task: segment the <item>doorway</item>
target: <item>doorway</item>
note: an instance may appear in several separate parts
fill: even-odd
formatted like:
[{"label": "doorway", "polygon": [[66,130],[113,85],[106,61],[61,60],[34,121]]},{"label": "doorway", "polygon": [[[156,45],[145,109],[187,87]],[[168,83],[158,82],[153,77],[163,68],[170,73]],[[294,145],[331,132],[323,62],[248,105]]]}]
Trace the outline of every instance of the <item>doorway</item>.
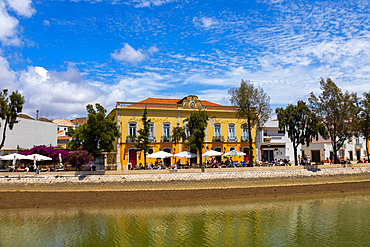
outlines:
[{"label": "doorway", "polygon": [[244,162],[248,163],[249,161],[249,148],[248,147],[244,147],[243,150],[243,152],[247,155],[244,155]]},{"label": "doorway", "polygon": [[[172,165],[172,158],[170,157],[166,158],[163,159],[164,164],[168,167]],[[163,148],[163,151],[169,153],[171,153],[171,148]]]},{"label": "doorway", "polygon": [[353,159],[353,151],[349,151],[349,157],[352,162]]},{"label": "doorway", "polygon": [[356,150],[356,152],[357,160],[361,160],[361,157],[360,150]]},{"label": "doorway", "polygon": [[320,150],[311,150],[311,158],[312,156],[311,161],[313,162],[317,162],[315,163],[320,162],[321,162],[320,155]]},{"label": "doorway", "polygon": [[135,169],[137,165],[137,150],[135,149],[130,149],[129,152],[129,163],[131,163],[132,170],[133,169]]},{"label": "doorway", "polygon": [[[221,147],[217,147],[213,149],[218,152],[222,152],[222,148]],[[221,156],[215,156],[215,158],[219,164],[221,161]]]}]

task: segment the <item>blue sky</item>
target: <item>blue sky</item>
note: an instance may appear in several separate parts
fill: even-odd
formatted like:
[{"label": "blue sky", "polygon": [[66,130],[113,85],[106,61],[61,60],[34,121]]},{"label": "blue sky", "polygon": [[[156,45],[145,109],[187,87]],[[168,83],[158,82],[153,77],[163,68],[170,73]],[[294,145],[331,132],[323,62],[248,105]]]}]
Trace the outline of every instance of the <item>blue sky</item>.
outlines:
[{"label": "blue sky", "polygon": [[109,111],[114,108],[117,101],[139,101],[148,97],[181,98],[193,93],[202,99],[229,105],[227,89],[239,86],[241,79],[246,79],[263,88],[271,96],[271,106],[283,106],[301,99],[306,100],[311,91],[320,92],[319,79],[330,77],[343,89],[360,94],[370,91],[370,41],[369,0],[341,1],[313,1],[267,0],[245,1],[230,0],[198,1],[152,0],[0,0],[0,88],[7,88],[11,91],[19,90],[25,97],[24,113],[34,117],[37,109],[40,115],[50,119],[86,116],[85,104],[99,102]]}]

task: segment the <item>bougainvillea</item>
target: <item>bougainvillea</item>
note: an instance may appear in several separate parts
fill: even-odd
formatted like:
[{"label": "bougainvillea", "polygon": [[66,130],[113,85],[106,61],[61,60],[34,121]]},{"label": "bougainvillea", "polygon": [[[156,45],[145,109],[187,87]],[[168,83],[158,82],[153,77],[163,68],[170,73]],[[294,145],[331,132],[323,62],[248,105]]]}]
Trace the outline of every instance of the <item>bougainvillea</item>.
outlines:
[{"label": "bougainvillea", "polygon": [[59,154],[61,154],[61,157],[63,161],[67,159],[68,157],[68,151],[63,149],[58,149],[58,147],[57,147],[41,145],[40,146],[36,146],[28,150],[20,152],[22,153],[20,154],[27,155],[35,154],[39,154],[52,158],[53,160],[53,162],[59,163]]},{"label": "bougainvillea", "polygon": [[72,166],[76,166],[78,161],[79,162],[80,162],[81,167],[82,166],[86,164],[91,162],[93,159],[92,155],[87,151],[85,149],[84,151],[81,147],[77,149],[77,150],[69,152],[68,156],[68,160],[69,162]]},{"label": "bougainvillea", "polygon": [[28,150],[23,151],[20,153],[24,155],[39,154],[52,158],[54,160],[44,163],[59,163],[59,154],[61,154],[62,161],[63,163],[67,162],[71,164],[72,166],[76,166],[78,160],[82,166],[92,161],[93,158],[91,154],[87,151],[80,148],[74,151],[70,151],[51,146],[39,145],[41,146],[36,146]]}]

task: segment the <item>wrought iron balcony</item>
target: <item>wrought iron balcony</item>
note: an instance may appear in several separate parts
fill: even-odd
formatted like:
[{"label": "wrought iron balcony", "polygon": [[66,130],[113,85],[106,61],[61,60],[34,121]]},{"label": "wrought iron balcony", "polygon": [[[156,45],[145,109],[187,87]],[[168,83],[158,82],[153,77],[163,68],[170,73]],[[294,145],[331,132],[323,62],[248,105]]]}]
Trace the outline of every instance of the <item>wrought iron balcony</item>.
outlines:
[{"label": "wrought iron balcony", "polygon": [[237,137],[228,137],[228,142],[237,142]]},{"label": "wrought iron balcony", "polygon": [[224,142],[225,141],[223,136],[214,136],[213,135],[212,142]]},{"label": "wrought iron balcony", "polygon": [[154,144],[156,142],[156,138],[154,136],[152,137],[149,136],[149,141],[153,142]]},{"label": "wrought iron balcony", "polygon": [[362,148],[362,143],[356,143],[355,146],[355,148]]},{"label": "wrought iron balcony", "polygon": [[136,136],[128,135],[126,138],[126,143],[132,143],[136,142]]},{"label": "wrought iron balcony", "polygon": [[161,138],[161,142],[172,142],[172,140],[171,136],[162,136]]},{"label": "wrought iron balcony", "polygon": [[249,140],[249,136],[242,136],[241,138],[241,142],[248,142]]}]

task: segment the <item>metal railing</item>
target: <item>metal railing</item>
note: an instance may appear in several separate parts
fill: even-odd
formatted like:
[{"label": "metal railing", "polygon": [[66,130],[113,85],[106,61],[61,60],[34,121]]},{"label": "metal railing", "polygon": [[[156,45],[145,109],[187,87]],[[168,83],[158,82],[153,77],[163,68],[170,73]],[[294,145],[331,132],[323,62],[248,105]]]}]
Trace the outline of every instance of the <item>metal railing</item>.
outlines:
[{"label": "metal railing", "polygon": [[172,142],[172,140],[171,136],[162,136],[161,138],[161,142]]},{"label": "metal railing", "polygon": [[224,142],[225,140],[223,136],[213,136],[212,141],[213,142]]}]

